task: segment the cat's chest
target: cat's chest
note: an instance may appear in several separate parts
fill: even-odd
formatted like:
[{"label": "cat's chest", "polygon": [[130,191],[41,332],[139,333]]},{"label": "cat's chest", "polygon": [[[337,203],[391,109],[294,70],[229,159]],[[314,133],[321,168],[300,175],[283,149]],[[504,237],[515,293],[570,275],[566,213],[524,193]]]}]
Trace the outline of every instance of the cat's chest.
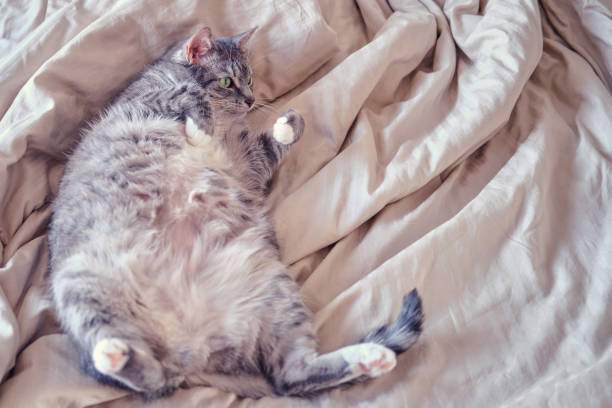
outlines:
[{"label": "cat's chest", "polygon": [[192,119],[188,118],[185,125],[185,141],[181,149],[169,157],[169,171],[184,175],[188,175],[197,172],[203,168],[211,168],[222,171],[228,170],[231,166],[231,158],[227,148],[221,141],[201,129],[199,129]]},{"label": "cat's chest", "polygon": [[240,199],[246,193],[240,182],[240,165],[233,162],[226,146],[215,138],[198,129],[187,129],[184,144],[167,157],[164,178],[161,182],[164,187],[164,203],[155,214],[156,227],[163,235],[164,240],[172,248],[174,253],[182,256],[193,255],[193,249],[200,238],[207,236],[207,241],[222,242],[225,236],[234,234],[243,227],[250,211]]},{"label": "cat's chest", "polygon": [[230,185],[236,184],[232,181],[239,179],[239,165],[233,163],[232,157],[225,144],[217,138],[196,127],[192,120],[188,118],[185,128],[185,137],[181,148],[172,152],[166,159],[164,183],[167,187],[168,194],[167,199],[169,205],[173,208],[175,213],[182,213],[194,207],[202,207],[205,203],[210,204],[204,197],[221,196],[228,194]]}]

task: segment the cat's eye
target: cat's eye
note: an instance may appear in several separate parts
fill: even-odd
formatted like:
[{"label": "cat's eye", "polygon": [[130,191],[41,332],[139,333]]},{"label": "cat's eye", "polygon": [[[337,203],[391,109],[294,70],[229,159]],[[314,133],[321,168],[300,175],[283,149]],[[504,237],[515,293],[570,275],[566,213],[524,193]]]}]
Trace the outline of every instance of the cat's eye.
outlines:
[{"label": "cat's eye", "polygon": [[232,82],[231,78],[227,77],[224,77],[220,79],[220,85],[225,88],[229,88],[232,84]]},{"label": "cat's eye", "polygon": [[250,75],[247,80],[247,83],[249,86],[252,85],[252,78]]}]

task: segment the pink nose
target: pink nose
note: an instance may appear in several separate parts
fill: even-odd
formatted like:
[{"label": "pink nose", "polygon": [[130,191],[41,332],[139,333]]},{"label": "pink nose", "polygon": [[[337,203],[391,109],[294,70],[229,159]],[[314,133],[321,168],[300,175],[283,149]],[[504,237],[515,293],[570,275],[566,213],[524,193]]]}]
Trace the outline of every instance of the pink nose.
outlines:
[{"label": "pink nose", "polygon": [[247,98],[245,101],[248,106],[250,107],[252,106],[254,102],[254,98]]}]

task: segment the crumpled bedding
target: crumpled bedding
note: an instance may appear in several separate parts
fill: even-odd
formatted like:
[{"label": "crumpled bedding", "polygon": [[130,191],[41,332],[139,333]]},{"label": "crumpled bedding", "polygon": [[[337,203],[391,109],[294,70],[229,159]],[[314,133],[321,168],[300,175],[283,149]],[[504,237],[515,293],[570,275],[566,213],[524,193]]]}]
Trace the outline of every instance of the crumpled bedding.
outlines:
[{"label": "crumpled bedding", "polygon": [[400,357],[395,371],[368,383],[329,392],[309,400],[283,398],[245,399],[207,387],[185,389],[148,404],[153,407],[202,406],[227,407],[370,406],[391,407],[612,406],[612,74],[612,5],[609,0],[388,0],[255,0],[251,1],[137,0],[13,0],[0,4],[0,242],[0,407],[139,407],[145,402],[125,391],[100,385],[80,372],[72,346],[57,324],[44,291],[48,257],[45,230],[68,152],[78,138],[78,127],[96,115],[110,98],[169,45],[206,24],[220,37],[260,26],[251,43],[256,96],[268,106],[249,114],[254,127],[268,126],[287,107],[301,111],[308,129],[279,171],[269,199],[283,257],[314,313],[322,352],[357,341],[368,330],[392,320],[398,312],[403,294],[416,287],[422,295],[426,320],[420,342]]}]

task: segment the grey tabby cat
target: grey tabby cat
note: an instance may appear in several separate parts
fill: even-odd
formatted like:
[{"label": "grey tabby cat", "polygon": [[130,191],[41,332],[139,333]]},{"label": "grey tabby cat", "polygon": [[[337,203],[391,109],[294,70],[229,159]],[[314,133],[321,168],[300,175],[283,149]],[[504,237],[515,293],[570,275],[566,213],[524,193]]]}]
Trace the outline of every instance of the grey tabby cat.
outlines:
[{"label": "grey tabby cat", "polygon": [[293,109],[284,113],[269,131],[250,133],[244,117],[254,104],[253,85],[245,50],[254,29],[231,38],[213,38],[209,28],[203,28],[185,43],[178,43],[150,66],[114,100],[101,116],[87,129],[67,165],[55,203],[49,233],[51,257],[50,277],[53,300],[62,325],[74,340],[87,371],[101,381],[128,388],[152,398],[186,385],[208,384],[244,396],[285,395],[306,396],[352,381],[379,376],[395,367],[397,355],[413,345],[421,330],[421,303],[416,290],[405,296],[398,320],[370,333],[360,343],[319,355],[309,312],[302,301],[297,284],[286,274],[265,207],[266,192],[278,164],[304,131],[304,119]]}]

